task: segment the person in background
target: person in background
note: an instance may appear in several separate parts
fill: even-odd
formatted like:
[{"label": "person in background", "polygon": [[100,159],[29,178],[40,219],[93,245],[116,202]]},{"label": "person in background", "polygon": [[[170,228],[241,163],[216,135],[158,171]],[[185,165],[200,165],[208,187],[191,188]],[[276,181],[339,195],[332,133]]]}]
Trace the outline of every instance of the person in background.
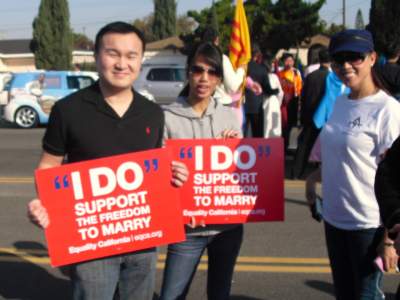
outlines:
[{"label": "person in background", "polygon": [[319,53],[322,49],[326,49],[326,47],[320,44],[315,44],[308,49],[307,58],[307,62],[308,64],[304,71],[304,78],[305,78],[311,73],[319,69],[320,66]]},{"label": "person in background", "polygon": [[[400,138],[399,136],[385,155],[383,160],[379,164],[375,179],[375,194],[379,205],[381,218],[385,227],[389,232],[390,238],[394,240],[393,246],[397,253],[397,255],[400,255],[400,182]],[[395,299],[400,299],[400,284],[398,286]]]},{"label": "person in background", "polygon": [[325,235],[334,284],[336,299],[384,299],[385,297],[381,290],[382,272],[376,267],[375,260],[383,259],[385,271],[397,265],[397,257],[392,241],[381,225],[378,203],[374,193],[374,181],[378,163],[383,155],[400,133],[400,104],[385,92],[372,71],[377,58],[371,33],[365,30],[345,30],[333,36],[330,43],[329,50],[332,60],[332,69],[350,90],[350,94],[339,96],[335,103],[332,114],[320,133],[321,157],[321,167],[307,177],[306,190],[306,197],[309,204],[313,205],[316,201],[316,182],[322,178],[322,215],[325,227]]},{"label": "person in background", "polygon": [[380,214],[385,227],[392,232],[393,237],[395,240],[394,246],[398,254],[400,254],[400,235],[398,234],[400,231],[400,156],[400,138],[399,136],[387,152],[378,167],[375,179],[375,193],[380,209]]},{"label": "person in background", "polygon": [[[223,53],[223,79],[221,83],[217,86],[214,94],[214,98],[218,101],[223,104],[231,107],[235,110],[236,116],[241,124],[244,122],[242,106],[240,102],[242,97],[241,89],[244,83],[246,74],[247,67],[245,64],[240,66],[235,70],[228,56]],[[202,37],[202,42],[210,42],[219,47],[219,37],[217,31],[211,27],[207,27],[204,31]]]},{"label": "person in background", "polygon": [[282,103],[283,97],[283,92],[278,76],[272,72],[270,62],[267,62],[265,65],[268,75],[269,82],[272,90],[278,91],[277,94],[268,95],[264,96],[263,105],[263,121],[264,126],[263,131],[264,133],[263,138],[276,137],[281,137],[282,133],[281,114],[280,108]]},{"label": "person in background", "polygon": [[394,97],[398,100],[400,100],[400,66],[398,63],[400,55],[400,45],[387,46],[384,54],[388,61],[384,65],[376,64],[374,67],[377,76],[382,83],[386,90]]},{"label": "person in background", "polygon": [[301,94],[302,88],[302,80],[300,72],[294,67],[295,62],[293,54],[287,52],[282,54],[283,69],[277,72],[281,85],[284,92],[284,95],[281,107],[282,127],[282,132],[285,142],[285,148],[286,150],[289,142],[289,136],[291,128],[296,125],[297,121],[298,112],[299,106],[299,98]]},{"label": "person in background", "polygon": [[321,48],[319,55],[320,66],[318,70],[314,71],[308,75],[305,79],[302,91],[301,100],[301,124],[303,128],[299,137],[299,144],[296,153],[292,173],[292,178],[296,179],[301,177],[305,170],[311,150],[320,131],[315,125],[313,121],[313,116],[321,101],[325,93],[326,87],[326,78],[330,70],[330,58],[328,50],[325,48]]},{"label": "person in background", "polygon": [[[147,100],[131,87],[139,74],[145,48],[145,41],[142,32],[130,24],[122,22],[113,22],[100,29],[95,40],[95,56],[96,66],[100,79],[92,85],[56,102],[52,110],[43,140],[43,150],[38,169],[42,169],[60,166],[66,158],[68,163],[77,162],[161,147],[164,127],[164,116],[160,106]],[[118,287],[119,299],[124,300],[152,300],[155,281],[157,254],[155,247],[137,251],[83,262],[71,265],[72,300],[112,300]],[[51,221],[40,199],[34,199],[28,203],[28,216],[33,223],[43,228],[49,226]],[[171,163],[172,175],[172,184],[180,186],[187,180],[188,172],[184,164],[175,161]],[[53,199],[58,202],[64,199]]]},{"label": "person in background", "polygon": [[[252,81],[257,82],[262,88],[262,94],[256,94],[252,89],[246,88],[245,91],[245,101],[244,105],[245,115],[245,122],[244,131],[246,136],[259,137],[264,137],[264,113],[263,106],[264,98],[278,93],[278,89],[271,89],[271,87],[267,71],[264,65],[260,63],[262,60],[262,55],[261,50],[257,44],[253,44],[252,49],[252,60],[248,64],[248,77],[250,77]],[[250,125],[251,135],[247,132]]]},{"label": "person in background", "polygon": [[[236,93],[240,88],[242,86],[245,79],[246,71],[246,65],[239,66],[235,71],[227,55],[223,54],[223,72],[224,78],[220,85],[217,86],[214,96],[218,101],[225,105],[229,105],[232,104],[232,99],[231,94]],[[216,30],[210,27],[209,27],[204,30],[202,37],[202,42],[210,42],[214,44],[219,47],[219,38],[218,34]]]},{"label": "person in background", "polygon": [[[217,86],[223,81],[223,58],[220,49],[212,43],[202,43],[188,56],[187,65],[188,83],[175,103],[164,107],[165,111],[166,124],[164,132],[164,139],[238,138],[242,137],[240,124],[236,119],[233,111],[216,100],[213,95]],[[169,245],[166,260],[160,297],[160,300],[185,299],[201,258],[206,248],[208,253],[208,262],[207,295],[209,300],[224,300],[229,298],[234,268],[243,238],[243,224],[230,224],[199,226],[194,218],[186,228],[186,241]]]},{"label": "person in background", "polygon": [[[243,92],[242,88],[246,87],[251,90],[257,95],[262,94],[262,88],[257,82],[252,80],[250,77],[246,77],[247,65],[241,65],[235,70],[228,56],[223,53],[223,81],[218,85],[214,94],[214,98],[221,103],[232,108],[240,124],[244,125],[243,96]],[[219,47],[219,37],[217,31],[210,27],[209,27],[204,30],[202,37],[202,42],[210,42]]]}]

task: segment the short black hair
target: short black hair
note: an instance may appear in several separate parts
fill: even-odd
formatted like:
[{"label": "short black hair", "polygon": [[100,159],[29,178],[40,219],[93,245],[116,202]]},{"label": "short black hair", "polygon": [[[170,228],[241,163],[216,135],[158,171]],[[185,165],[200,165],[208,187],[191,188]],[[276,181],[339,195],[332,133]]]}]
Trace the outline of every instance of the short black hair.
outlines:
[{"label": "short black hair", "polygon": [[319,54],[321,50],[326,49],[327,49],[327,47],[321,44],[314,44],[308,49],[307,58],[307,64],[309,65],[316,64],[320,63]]},{"label": "short black hair", "polygon": [[214,43],[215,41],[218,37],[218,33],[214,28],[210,27],[206,27],[203,32],[201,38],[202,42],[209,42]]},{"label": "short black hair", "polygon": [[324,48],[320,50],[318,54],[320,64],[321,63],[327,63],[331,62],[331,60],[328,49]]},{"label": "short black hair", "polygon": [[400,45],[398,45],[395,43],[388,43],[385,47],[382,52],[386,57],[388,59],[393,59],[400,55]]},{"label": "short black hair", "polygon": [[287,58],[292,57],[290,58],[294,59],[294,55],[292,53],[288,52],[284,52],[282,55],[281,60],[284,62]]},{"label": "short black hair", "polygon": [[96,55],[99,51],[100,47],[103,36],[109,33],[117,33],[124,34],[135,33],[141,41],[142,43],[142,49],[144,54],[146,43],[143,33],[136,27],[128,23],[120,21],[116,21],[118,22],[113,22],[106,25],[100,29],[96,36],[95,41],[94,49]]},{"label": "short black hair", "polygon": [[256,43],[253,43],[252,47],[251,48],[251,53],[252,57],[256,56],[258,54],[262,53],[260,46]]}]

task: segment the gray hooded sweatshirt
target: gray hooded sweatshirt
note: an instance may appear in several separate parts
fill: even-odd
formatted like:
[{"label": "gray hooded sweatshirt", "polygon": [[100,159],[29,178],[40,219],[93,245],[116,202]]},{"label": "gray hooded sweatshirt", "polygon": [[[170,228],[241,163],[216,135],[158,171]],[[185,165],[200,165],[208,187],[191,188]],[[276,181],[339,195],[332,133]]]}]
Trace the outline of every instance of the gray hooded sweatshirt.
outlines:
[{"label": "gray hooded sweatshirt", "polygon": [[190,139],[213,138],[220,137],[224,130],[234,130],[241,133],[240,123],[232,109],[223,105],[212,98],[203,116],[199,116],[188,103],[185,97],[180,97],[173,103],[163,107],[165,115],[165,122],[164,139]]},{"label": "gray hooded sweatshirt", "polygon": [[[237,117],[231,108],[225,106],[212,98],[203,116],[198,115],[187,101],[187,97],[180,97],[173,103],[163,107],[165,116],[164,141],[167,139],[198,139],[215,138],[220,137],[224,130],[234,130],[241,133],[241,128]],[[187,226],[185,231],[191,235],[213,235],[232,228],[239,225],[235,224],[229,224],[225,225],[209,225],[205,227],[198,227],[194,229]]]}]

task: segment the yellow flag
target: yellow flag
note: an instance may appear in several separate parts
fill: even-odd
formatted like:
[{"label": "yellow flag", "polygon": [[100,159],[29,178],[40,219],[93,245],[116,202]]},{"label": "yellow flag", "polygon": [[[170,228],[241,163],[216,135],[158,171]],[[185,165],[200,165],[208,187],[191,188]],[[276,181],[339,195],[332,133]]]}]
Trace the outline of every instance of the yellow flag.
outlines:
[{"label": "yellow flag", "polygon": [[251,57],[251,50],[250,37],[249,33],[247,20],[242,0],[237,0],[231,34],[229,49],[229,57],[232,64],[235,69],[239,67],[239,65],[246,64],[250,61]]}]

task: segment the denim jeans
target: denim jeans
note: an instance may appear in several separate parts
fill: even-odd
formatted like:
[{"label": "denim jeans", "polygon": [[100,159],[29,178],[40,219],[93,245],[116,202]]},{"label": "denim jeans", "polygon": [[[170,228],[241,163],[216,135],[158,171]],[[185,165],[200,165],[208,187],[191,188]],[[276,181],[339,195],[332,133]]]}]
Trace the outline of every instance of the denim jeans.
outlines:
[{"label": "denim jeans", "polygon": [[339,229],[325,222],[325,231],[328,253],[332,270],[335,292],[337,300],[378,300],[385,299],[383,292],[381,290],[381,285],[383,274],[374,264],[374,260],[377,256],[377,247],[383,238],[384,228],[377,228],[357,230],[345,230]]},{"label": "denim jeans", "polygon": [[201,257],[206,247],[208,252],[208,267],[207,294],[209,300],[225,300],[229,298],[234,268],[243,238],[243,226],[241,225],[212,236],[187,236],[186,241],[179,243],[169,245],[168,250],[160,298],[160,300],[185,299],[187,294]]},{"label": "denim jeans", "polygon": [[132,299],[139,300],[149,300],[153,298],[156,268],[157,252],[155,248],[152,248],[141,251],[84,262],[72,266],[72,272],[71,277],[73,289],[73,300],[112,300],[118,285],[118,289],[119,299],[124,300]]}]

